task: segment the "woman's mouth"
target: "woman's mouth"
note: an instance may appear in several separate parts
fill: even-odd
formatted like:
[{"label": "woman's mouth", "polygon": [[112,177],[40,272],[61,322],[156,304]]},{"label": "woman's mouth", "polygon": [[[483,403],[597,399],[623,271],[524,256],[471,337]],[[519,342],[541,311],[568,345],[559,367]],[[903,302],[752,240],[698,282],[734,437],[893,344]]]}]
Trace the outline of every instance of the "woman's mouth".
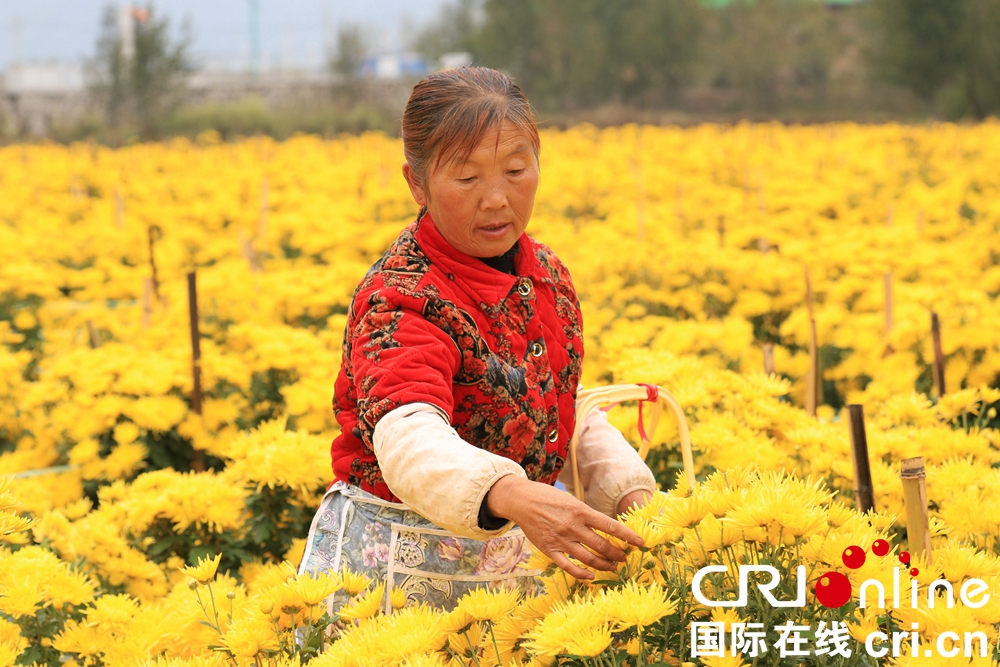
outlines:
[{"label": "woman's mouth", "polygon": [[508,230],[511,224],[512,223],[497,223],[497,224],[481,226],[477,229],[484,234],[491,237],[502,237]]}]

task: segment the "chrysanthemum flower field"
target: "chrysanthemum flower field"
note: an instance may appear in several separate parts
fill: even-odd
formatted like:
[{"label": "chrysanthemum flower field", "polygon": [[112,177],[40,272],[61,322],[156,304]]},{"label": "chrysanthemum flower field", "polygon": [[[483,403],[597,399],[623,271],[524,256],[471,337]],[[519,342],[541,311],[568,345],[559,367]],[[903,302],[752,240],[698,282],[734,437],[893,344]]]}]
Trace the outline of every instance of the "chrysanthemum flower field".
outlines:
[{"label": "chrysanthemum flower field", "polygon": [[[977,125],[756,125],[549,130],[542,134],[541,185],[529,232],[552,246],[571,269],[586,318],[585,386],[646,381],[670,389],[685,410],[696,455],[697,485],[679,475],[678,431],[665,416],[649,459],[663,490],[649,506],[622,518],[647,540],[616,573],[597,573],[596,581],[574,581],[537,554],[519,566],[545,570],[545,593],[525,599],[507,590],[480,590],[448,613],[406,604],[405,591],[380,589],[347,571],[315,579],[294,574],[313,513],[330,478],[328,447],[336,428],[330,404],[349,298],[357,281],[416,212],[400,173],[402,143],[377,133],[326,141],[311,137],[222,143],[214,136],[113,149],[92,145],[12,145],[0,152],[0,663],[28,665],[599,665],[990,665],[1000,633],[1000,122]],[[924,457],[933,550],[900,568],[907,542],[900,460]],[[856,511],[846,403],[864,405],[877,511]],[[782,575],[774,597],[793,601],[800,564],[806,592],[801,606],[774,606],[754,585],[744,607],[712,607],[697,598],[694,587],[718,601],[738,598],[740,565],[771,566]],[[203,409],[194,410],[187,273],[197,271]],[[823,394],[814,416],[805,410],[812,307]],[[944,581],[956,589],[972,578],[984,581],[990,599],[979,607],[947,603]],[[902,576],[902,600],[860,606],[862,582],[875,580],[890,590]],[[951,633],[981,633],[988,641],[984,655],[950,657]],[[930,312],[940,317],[946,392],[935,390]],[[840,607],[821,603],[814,592],[842,579],[856,595]],[[635,407],[612,409],[612,420],[637,441]],[[343,588],[353,601],[332,618],[322,601]],[[722,567],[692,587],[698,571],[709,564]]]}]

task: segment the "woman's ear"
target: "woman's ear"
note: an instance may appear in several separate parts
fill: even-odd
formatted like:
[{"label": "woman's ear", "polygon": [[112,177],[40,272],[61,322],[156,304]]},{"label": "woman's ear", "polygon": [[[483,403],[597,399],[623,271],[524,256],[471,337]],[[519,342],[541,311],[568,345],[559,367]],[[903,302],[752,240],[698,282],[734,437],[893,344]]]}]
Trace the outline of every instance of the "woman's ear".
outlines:
[{"label": "woman's ear", "polygon": [[428,203],[427,193],[421,181],[408,162],[404,162],[402,169],[403,175],[408,185],[412,195],[417,204],[425,207]]}]

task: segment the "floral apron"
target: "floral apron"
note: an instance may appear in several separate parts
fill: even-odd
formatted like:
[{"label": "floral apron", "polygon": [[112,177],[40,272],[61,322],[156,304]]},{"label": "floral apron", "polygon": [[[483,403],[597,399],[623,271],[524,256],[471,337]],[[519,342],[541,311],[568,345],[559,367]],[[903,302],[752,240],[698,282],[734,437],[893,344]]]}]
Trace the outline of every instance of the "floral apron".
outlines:
[{"label": "floral apron", "polygon": [[[385,581],[384,613],[391,613],[389,594],[394,587],[405,591],[407,605],[421,602],[449,611],[467,591],[481,586],[518,588],[528,593],[540,591],[539,571],[517,567],[530,557],[530,544],[520,529],[515,527],[502,536],[485,541],[462,537],[439,527],[401,503],[390,502],[339,480],[326,492],[312,523],[298,573],[347,570],[370,577],[376,585]],[[346,602],[346,595],[339,591],[328,603],[332,614]]]}]

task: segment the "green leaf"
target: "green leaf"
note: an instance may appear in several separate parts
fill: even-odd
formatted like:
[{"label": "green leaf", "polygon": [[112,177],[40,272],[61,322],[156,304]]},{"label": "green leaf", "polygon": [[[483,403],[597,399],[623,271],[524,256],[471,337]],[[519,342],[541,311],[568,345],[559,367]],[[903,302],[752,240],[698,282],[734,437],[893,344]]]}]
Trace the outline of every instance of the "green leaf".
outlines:
[{"label": "green leaf", "polygon": [[216,550],[208,546],[200,545],[191,548],[188,555],[188,563],[193,566],[196,566],[200,560],[215,558]]},{"label": "green leaf", "polygon": [[178,541],[182,540],[182,536],[177,535],[168,537],[156,541],[147,549],[147,554],[151,556],[156,556],[161,555],[172,548]]}]

